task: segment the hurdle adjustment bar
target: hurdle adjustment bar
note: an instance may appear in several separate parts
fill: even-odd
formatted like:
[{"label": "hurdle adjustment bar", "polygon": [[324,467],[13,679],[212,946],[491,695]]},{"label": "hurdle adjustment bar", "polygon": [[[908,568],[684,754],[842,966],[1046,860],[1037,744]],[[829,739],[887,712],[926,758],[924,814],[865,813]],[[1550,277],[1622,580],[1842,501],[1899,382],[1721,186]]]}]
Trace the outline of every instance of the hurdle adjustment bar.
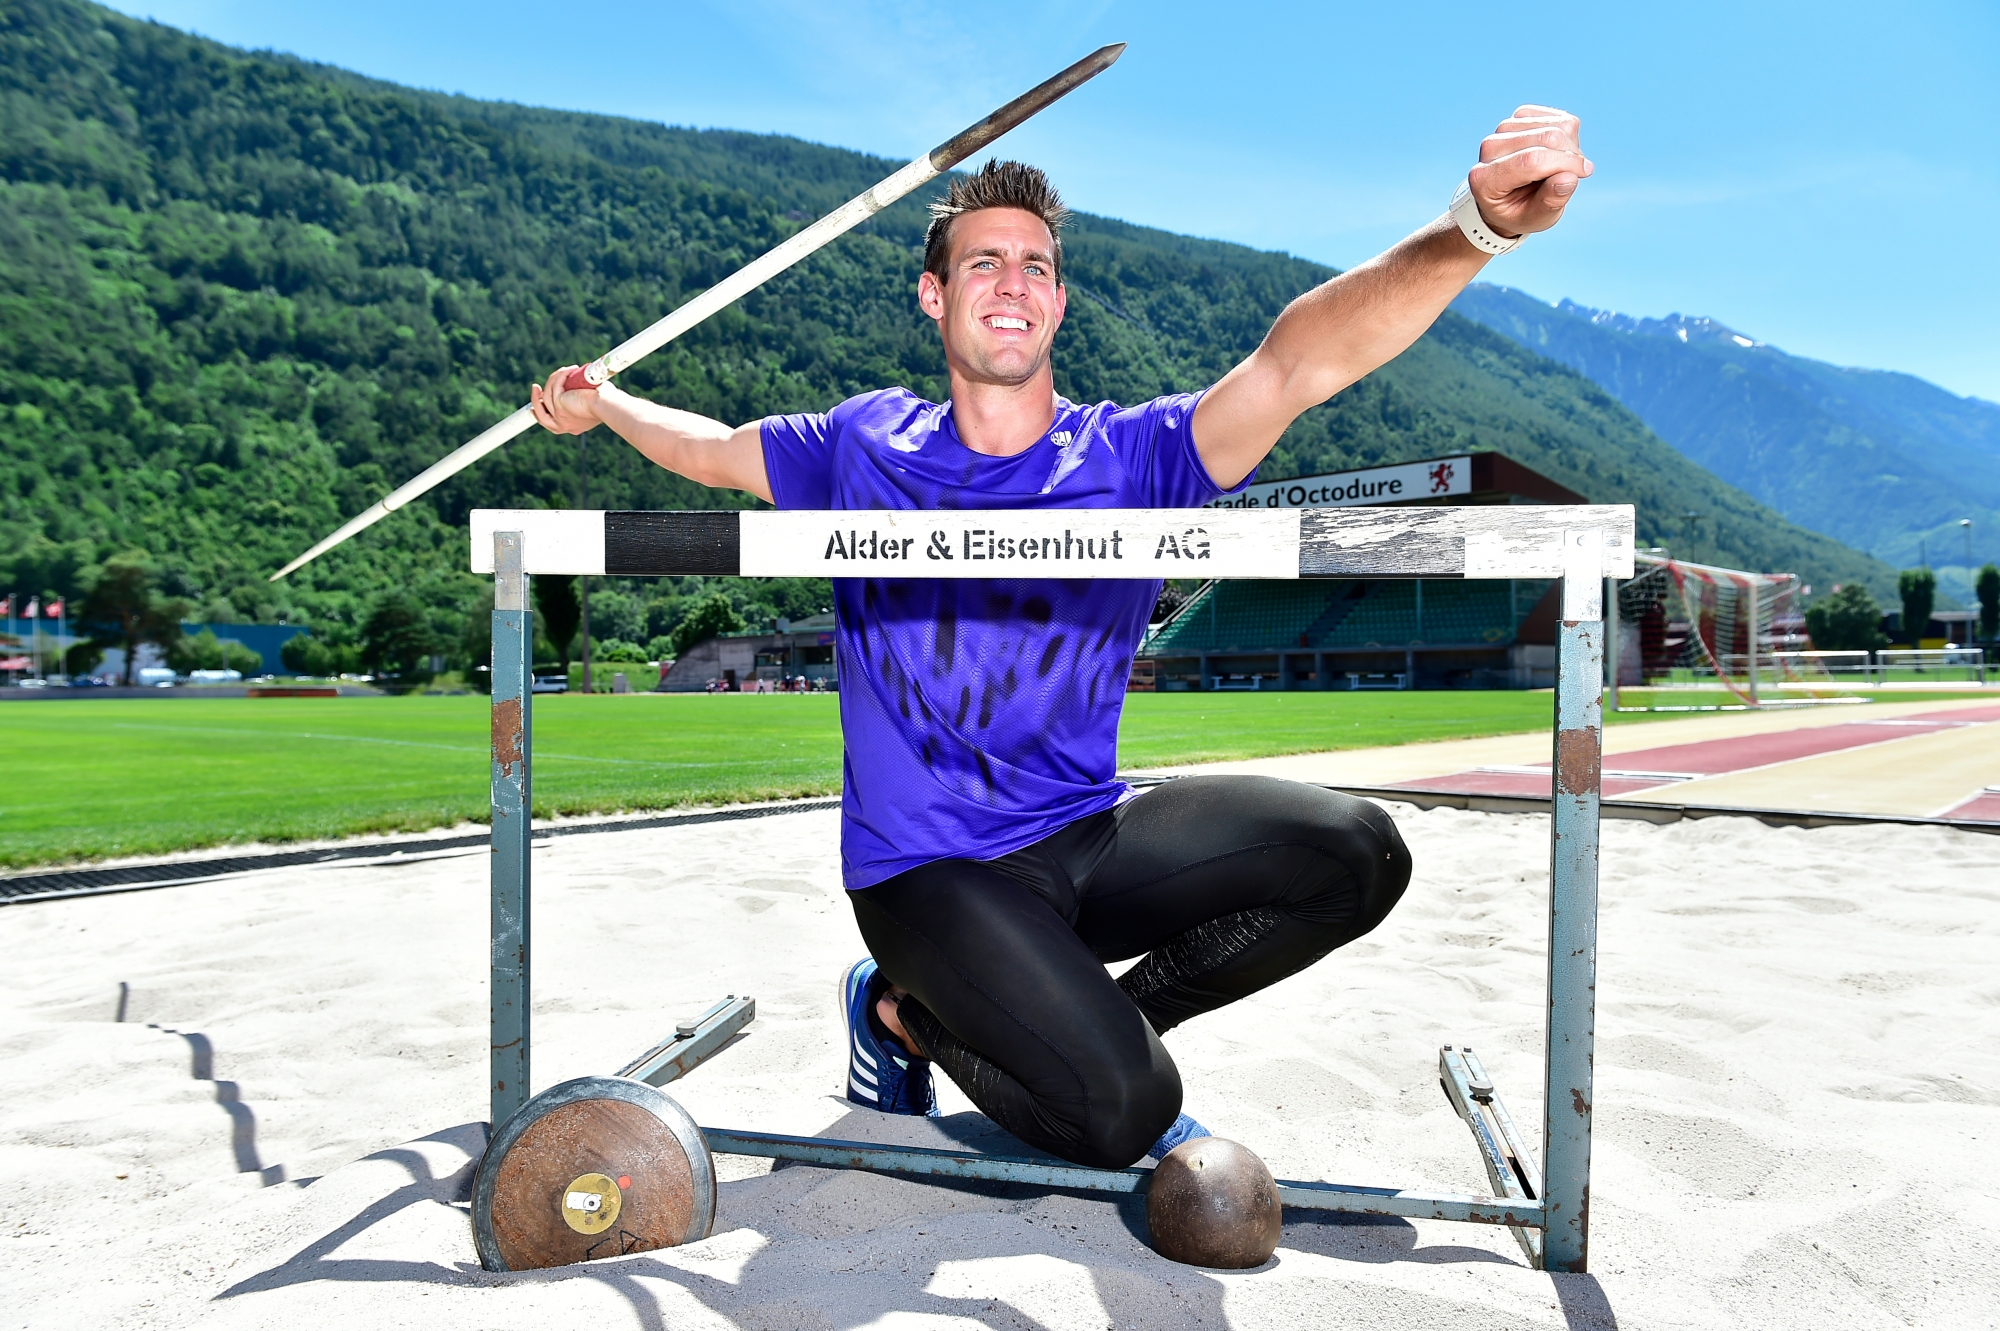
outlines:
[{"label": "hurdle adjustment bar", "polygon": [[755,999],[730,995],[691,1021],[677,1024],[674,1034],[653,1047],[619,1071],[616,1076],[642,1081],[656,1087],[662,1087],[685,1075],[727,1046],[755,1017]]},{"label": "hurdle adjustment bar", "polygon": [[[1107,1194],[1142,1194],[1154,1175],[1151,1169],[1100,1169],[1047,1160],[926,1148],[886,1146],[874,1143],[703,1127],[704,1135],[714,1153],[789,1160],[821,1166],[892,1174],[1015,1183]],[[1285,1207],[1538,1228],[1545,1222],[1540,1204],[1525,1200],[1284,1180],[1276,1180],[1281,1202]]]},{"label": "hurdle adjustment bar", "polygon": [[[1543,1185],[1534,1162],[1502,1100],[1480,1061],[1470,1048],[1456,1049],[1448,1044],[1440,1050],[1440,1080],[1448,1099],[1468,1126],[1479,1149],[1493,1192],[1511,1202],[1534,1202],[1539,1212]],[[1540,1236],[1527,1227],[1515,1227],[1514,1233],[1531,1265],[1539,1268],[1543,1262]]]},{"label": "hurdle adjustment bar", "polygon": [[[530,767],[527,589],[531,574],[1163,578],[1560,578],[1562,583],[1554,738],[1543,1158],[1541,1172],[1471,1051],[1444,1051],[1440,1068],[1448,1095],[1473,1129],[1497,1197],[1279,1181],[1284,1206],[1505,1225],[1515,1229],[1531,1262],[1550,1270],[1583,1272],[1587,1261],[1600,806],[1605,580],[1633,576],[1634,512],[1630,506],[1469,506],[1322,510],[1051,510],[922,512],[629,512],[474,510],[473,571],[496,574],[493,773],[493,1118],[501,1123],[528,1093],[528,878]],[[847,1168],[1121,1192],[1140,1191],[1149,1171],[1108,1171],[1028,1159],[704,1128],[712,1150]],[[725,1046],[736,1029],[726,1001],[627,1068],[662,1085]]]}]

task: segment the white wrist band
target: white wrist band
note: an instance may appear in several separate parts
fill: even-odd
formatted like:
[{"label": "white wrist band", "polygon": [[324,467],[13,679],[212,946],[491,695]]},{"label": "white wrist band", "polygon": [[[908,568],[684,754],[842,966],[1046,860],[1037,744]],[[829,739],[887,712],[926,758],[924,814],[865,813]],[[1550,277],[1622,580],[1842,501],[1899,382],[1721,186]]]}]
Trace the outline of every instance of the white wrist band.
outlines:
[{"label": "white wrist band", "polygon": [[1449,209],[1450,215],[1467,239],[1481,250],[1491,255],[1504,254],[1520,245],[1526,236],[1503,238],[1491,230],[1482,218],[1468,182],[1461,180],[1453,196]]}]

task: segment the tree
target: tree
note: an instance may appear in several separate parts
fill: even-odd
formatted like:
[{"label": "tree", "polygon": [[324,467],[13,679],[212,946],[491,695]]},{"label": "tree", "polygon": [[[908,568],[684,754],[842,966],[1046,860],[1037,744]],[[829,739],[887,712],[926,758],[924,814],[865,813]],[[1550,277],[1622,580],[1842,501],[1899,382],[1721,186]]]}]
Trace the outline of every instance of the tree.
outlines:
[{"label": "tree", "polygon": [[1815,649],[1831,651],[1875,650],[1888,645],[1890,639],[1880,628],[1881,609],[1863,584],[1849,583],[1837,589],[1829,596],[1808,607],[1805,617],[1809,635]]},{"label": "tree", "polygon": [[607,664],[626,663],[644,663],[650,660],[644,647],[616,638],[602,639],[594,650],[593,659],[598,662]]},{"label": "tree", "polygon": [[566,677],[572,648],[580,624],[581,610],[574,577],[538,576],[532,579],[533,594],[541,626],[560,663]]},{"label": "tree", "polygon": [[260,655],[237,642],[219,640],[212,629],[205,628],[192,637],[183,636],[167,651],[167,662],[179,673],[186,674],[196,670],[235,670],[246,675],[261,669],[262,659]]},{"label": "tree", "polygon": [[313,632],[297,634],[286,640],[280,647],[281,661],[287,669],[298,675],[321,677],[331,677],[350,672],[358,665],[358,655],[351,645],[338,644]]},{"label": "tree", "polygon": [[1167,620],[1184,607],[1201,584],[1187,580],[1164,582],[1154,607],[1149,616],[1149,621],[1156,624]]},{"label": "tree", "polygon": [[102,660],[104,653],[103,644],[92,639],[71,645],[64,654],[63,659],[65,673],[73,677],[88,675]]},{"label": "tree", "polygon": [[466,616],[459,636],[458,649],[465,662],[465,677],[477,692],[491,693],[493,589],[490,583]]},{"label": "tree", "polygon": [[1912,646],[1919,646],[1930,619],[1935,599],[1936,577],[1930,568],[1914,568],[1903,570],[1898,579],[1898,590],[1902,605],[1902,629]]},{"label": "tree", "polygon": [[362,627],[361,663],[395,692],[421,686],[432,678],[428,658],[436,648],[424,607],[406,592],[391,591],[378,600]]},{"label": "tree", "polygon": [[103,630],[103,641],[121,644],[125,653],[122,683],[130,687],[140,644],[151,642],[170,652],[180,637],[180,619],[186,608],[182,602],[159,595],[159,572],[144,551],[129,551],[107,560],[91,583],[79,620]]},{"label": "tree", "polygon": [[1976,595],[1980,606],[1980,637],[1990,643],[2000,636],[2000,567],[1989,562],[1980,569],[1975,584]]},{"label": "tree", "polygon": [[690,609],[673,631],[674,656],[677,660],[695,645],[723,633],[743,631],[747,624],[733,607],[727,595],[717,592],[708,595]]},{"label": "tree", "polygon": [[324,673],[319,667],[324,664],[324,645],[308,631],[286,639],[280,646],[280,659],[285,668],[296,675],[314,676]]}]

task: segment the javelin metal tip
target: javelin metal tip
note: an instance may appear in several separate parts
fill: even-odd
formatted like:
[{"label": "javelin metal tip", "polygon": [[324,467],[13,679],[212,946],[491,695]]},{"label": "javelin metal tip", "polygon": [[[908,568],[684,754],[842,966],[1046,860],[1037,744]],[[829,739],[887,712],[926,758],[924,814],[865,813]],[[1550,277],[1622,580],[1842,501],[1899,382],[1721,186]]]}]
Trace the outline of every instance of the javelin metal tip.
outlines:
[{"label": "javelin metal tip", "polygon": [[1092,79],[1116,62],[1127,46],[1121,42],[1109,44],[1099,48],[936,147],[927,155],[932,166],[939,173],[949,170],[1017,126]]}]

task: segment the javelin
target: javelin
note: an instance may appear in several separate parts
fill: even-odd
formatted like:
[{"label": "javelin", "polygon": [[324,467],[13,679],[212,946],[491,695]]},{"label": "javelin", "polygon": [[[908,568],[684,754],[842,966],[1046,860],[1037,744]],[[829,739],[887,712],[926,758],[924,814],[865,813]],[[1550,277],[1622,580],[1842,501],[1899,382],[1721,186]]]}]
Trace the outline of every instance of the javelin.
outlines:
[{"label": "javelin", "polygon": [[[1120,57],[1126,44],[1116,43],[1101,48],[977,122],[778,245],[592,363],[573,371],[563,386],[577,388],[602,384],[844,233],[952,167],[1106,69]],[[274,582],[387,516],[535,425],[531,407],[524,405],[374,504],[269,577]]]}]

